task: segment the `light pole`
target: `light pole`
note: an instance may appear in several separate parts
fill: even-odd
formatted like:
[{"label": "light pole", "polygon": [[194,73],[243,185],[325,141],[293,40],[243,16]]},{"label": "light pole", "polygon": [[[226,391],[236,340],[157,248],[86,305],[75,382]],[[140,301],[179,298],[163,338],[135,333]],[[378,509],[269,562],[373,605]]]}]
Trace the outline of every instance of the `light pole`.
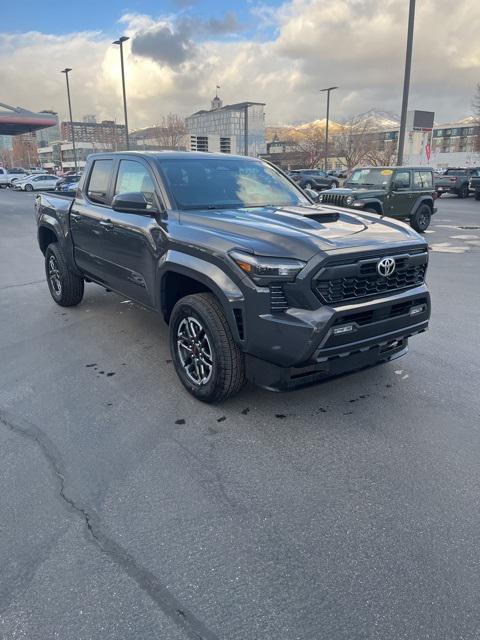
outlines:
[{"label": "light pole", "polygon": [[126,36],[122,36],[112,44],[119,45],[120,49],[121,71],[122,81],[123,97],[124,115],[125,125],[126,145],[128,151],[130,147],[129,144],[128,122],[127,111],[126,93],[125,82],[124,64],[123,51],[123,43],[130,38]]},{"label": "light pole", "polygon": [[397,165],[400,166],[403,164],[403,157],[405,137],[406,122],[408,103],[412,55],[415,12],[415,0],[410,0],[407,37],[406,57],[405,62],[404,81],[402,105],[400,126],[398,142],[397,159]]},{"label": "light pole", "polygon": [[327,93],[327,102],[326,119],[325,142],[325,152],[324,169],[327,173],[328,151],[328,145],[329,125],[329,121],[330,99],[330,92],[338,88],[337,86],[333,86],[319,90]]},{"label": "light pole", "polygon": [[64,73],[66,78],[67,93],[69,110],[70,122],[71,127],[72,145],[73,149],[74,161],[75,173],[78,174],[77,162],[77,158],[75,142],[75,138],[72,111],[70,94],[69,83],[69,79],[68,75],[72,68],[66,68],[60,72]]}]

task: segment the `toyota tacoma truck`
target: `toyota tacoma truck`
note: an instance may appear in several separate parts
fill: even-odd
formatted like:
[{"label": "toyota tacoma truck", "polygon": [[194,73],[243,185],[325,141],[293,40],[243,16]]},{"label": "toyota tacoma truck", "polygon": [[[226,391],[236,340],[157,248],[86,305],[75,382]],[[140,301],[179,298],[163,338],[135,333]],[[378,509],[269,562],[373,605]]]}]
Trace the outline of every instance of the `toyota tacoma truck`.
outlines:
[{"label": "toyota tacoma truck", "polygon": [[433,170],[425,167],[367,167],[355,169],[345,182],[342,188],[322,192],[316,199],[318,202],[373,212],[409,222],[417,232],[422,233],[428,228],[432,216],[436,211],[434,204],[435,192],[433,186]]},{"label": "toyota tacoma truck", "polygon": [[188,391],[203,402],[218,402],[239,391],[247,379],[270,390],[287,390],[332,376],[385,362],[406,353],[409,338],[427,329],[430,313],[430,299],[425,280],[428,258],[427,243],[406,224],[368,212],[315,204],[293,181],[273,166],[259,159],[221,154],[178,152],[143,153],[121,152],[90,155],[75,198],[46,193],[37,195],[35,204],[39,246],[45,257],[46,278],[51,295],[58,305],[71,306],[81,303],[85,282],[94,282],[162,314],[169,327],[171,357],[179,378]]},{"label": "toyota tacoma truck", "polygon": [[455,194],[460,198],[467,198],[469,195],[469,181],[472,177],[480,175],[480,169],[476,168],[448,168],[442,175],[435,177],[434,185],[438,196],[440,197],[445,193],[450,193]]}]

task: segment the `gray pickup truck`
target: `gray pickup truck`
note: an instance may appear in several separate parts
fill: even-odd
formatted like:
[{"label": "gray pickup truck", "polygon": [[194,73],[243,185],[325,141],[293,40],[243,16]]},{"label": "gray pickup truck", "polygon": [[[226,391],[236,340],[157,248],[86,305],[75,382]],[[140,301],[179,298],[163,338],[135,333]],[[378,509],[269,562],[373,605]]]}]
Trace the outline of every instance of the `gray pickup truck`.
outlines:
[{"label": "gray pickup truck", "polygon": [[90,155],[75,198],[44,193],[35,198],[39,246],[45,257],[46,276],[51,295],[57,304],[68,307],[82,302],[85,282],[96,282],[162,314],[170,329],[170,348],[175,369],[183,385],[194,397],[207,402],[221,401],[241,389],[246,379],[270,389],[286,390],[330,376],[385,362],[406,353],[408,338],[427,329],[430,313],[430,299],[425,280],[428,258],[427,243],[406,224],[368,212],[314,204],[294,182],[271,165],[258,159],[221,154],[174,152],[152,153],[127,152]]},{"label": "gray pickup truck", "polygon": [[434,178],[434,188],[439,198],[445,193],[450,193],[455,194],[460,198],[467,198],[469,195],[469,182],[472,177],[476,176],[480,176],[480,168],[449,168],[441,175]]}]

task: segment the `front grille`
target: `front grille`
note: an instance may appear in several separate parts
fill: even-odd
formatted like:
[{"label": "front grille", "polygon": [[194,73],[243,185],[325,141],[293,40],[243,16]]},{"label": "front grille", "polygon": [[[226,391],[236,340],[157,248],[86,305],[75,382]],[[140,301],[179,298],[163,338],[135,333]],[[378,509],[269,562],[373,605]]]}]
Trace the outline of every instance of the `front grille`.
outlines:
[{"label": "front grille", "polygon": [[327,192],[323,192],[322,197],[321,204],[331,204],[344,207],[347,206],[345,201],[347,196],[340,194],[333,193]]},{"label": "front grille", "polygon": [[412,307],[420,305],[427,305],[427,298],[415,298],[415,299],[391,305],[383,305],[378,308],[360,312],[343,313],[338,316],[332,326],[342,325],[348,323],[354,323],[360,326],[365,326],[372,323],[399,317],[403,315],[408,315]]},{"label": "front grille", "polygon": [[269,288],[270,292],[270,305],[272,313],[278,313],[283,311],[288,308],[288,302],[285,295],[282,284],[271,284]]},{"label": "front grille", "polygon": [[380,276],[377,272],[377,264],[383,255],[372,258],[361,258],[354,262],[328,265],[320,270],[314,280],[314,289],[322,301],[327,304],[336,304],[398,290],[414,287],[420,285],[424,282],[427,265],[427,254],[424,250],[422,253],[406,253],[399,255],[394,255],[396,266],[394,273],[388,277]]}]

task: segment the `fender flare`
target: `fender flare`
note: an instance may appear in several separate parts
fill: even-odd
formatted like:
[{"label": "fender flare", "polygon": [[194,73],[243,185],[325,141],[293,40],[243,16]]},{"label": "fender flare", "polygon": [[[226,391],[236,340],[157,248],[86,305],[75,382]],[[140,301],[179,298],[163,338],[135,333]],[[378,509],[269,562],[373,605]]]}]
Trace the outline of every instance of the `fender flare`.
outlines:
[{"label": "fender flare", "polygon": [[158,297],[155,301],[155,306],[165,315],[165,304],[164,279],[168,273],[175,273],[187,276],[199,282],[212,291],[223,308],[233,336],[237,336],[237,326],[233,310],[233,304],[238,308],[244,308],[244,294],[231,278],[217,265],[190,254],[175,250],[168,250],[162,257],[159,265],[157,282],[161,285],[156,287],[156,293]]},{"label": "fender flare", "polygon": [[61,224],[56,218],[47,214],[43,213],[38,222],[37,235],[37,239],[39,246],[41,246],[40,239],[41,229],[44,228],[49,230],[55,234],[58,243],[63,251],[69,267],[73,271],[78,275],[82,275],[75,263],[73,252],[73,244],[69,235],[68,240],[66,237]]},{"label": "fender flare", "polygon": [[[371,206],[371,205],[375,205],[375,207],[379,209],[379,214],[382,215],[384,214],[384,209],[382,201],[378,199],[372,198],[370,199],[360,200],[363,204],[362,210],[363,209],[364,209]],[[353,207],[351,208],[355,209],[358,207]]]},{"label": "fender flare", "polygon": [[427,196],[423,195],[418,197],[413,206],[410,213],[410,217],[412,217],[416,213],[418,209],[421,205],[426,204],[430,207],[432,214],[434,213],[434,206],[433,199],[431,196]]}]

